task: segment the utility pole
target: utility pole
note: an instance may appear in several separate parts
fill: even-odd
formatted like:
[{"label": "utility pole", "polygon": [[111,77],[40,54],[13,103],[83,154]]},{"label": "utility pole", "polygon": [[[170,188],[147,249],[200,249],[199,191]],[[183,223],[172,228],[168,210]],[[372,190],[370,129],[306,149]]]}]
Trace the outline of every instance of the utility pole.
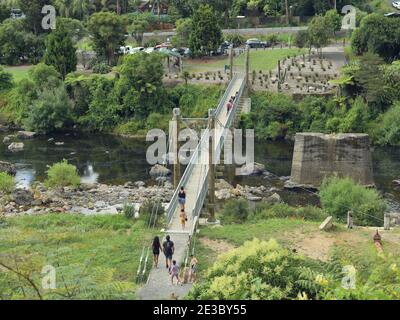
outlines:
[{"label": "utility pole", "polygon": [[214,108],[209,110],[208,126],[210,131],[209,140],[209,168],[208,179],[209,189],[208,193],[209,201],[208,205],[209,205],[208,209],[209,213],[208,222],[213,223],[216,221],[215,216],[215,165],[214,161],[215,143],[215,112]]},{"label": "utility pole", "polygon": [[245,67],[245,80],[246,88],[250,87],[249,86],[249,81],[250,63],[250,47],[248,46],[246,46]]},{"label": "utility pole", "polygon": [[179,137],[181,116],[180,115],[180,109],[176,107],[173,111],[173,117],[174,125],[172,135],[174,158],[173,170],[174,172],[174,187],[176,190],[178,186],[181,178],[181,174],[179,156]]},{"label": "utility pole", "polygon": [[233,78],[233,66],[234,56],[234,52],[233,43],[230,47],[230,72],[229,79],[232,80]]},{"label": "utility pole", "polygon": [[288,0],[285,0],[286,16],[286,23],[288,26],[290,22],[289,19],[289,11]]}]

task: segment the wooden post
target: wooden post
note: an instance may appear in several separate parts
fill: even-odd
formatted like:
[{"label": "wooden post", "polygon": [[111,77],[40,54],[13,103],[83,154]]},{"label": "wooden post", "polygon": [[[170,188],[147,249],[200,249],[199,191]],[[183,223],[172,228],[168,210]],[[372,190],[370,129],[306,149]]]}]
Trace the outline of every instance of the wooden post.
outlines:
[{"label": "wooden post", "polygon": [[288,0],[285,0],[286,17],[286,24],[288,25],[290,24],[289,17],[289,9]]},{"label": "wooden post", "polygon": [[347,228],[349,229],[353,229],[353,219],[352,217],[353,213],[352,211],[348,211],[347,216]]},{"label": "wooden post", "polygon": [[246,54],[245,61],[246,59],[245,68],[246,68],[245,73],[245,82],[247,89],[249,86],[249,80],[250,62],[250,47],[248,46],[246,46]]},{"label": "wooden post", "polygon": [[174,129],[172,133],[173,135],[172,140],[173,138],[174,156],[174,166],[173,164],[174,175],[173,180],[174,178],[174,188],[176,189],[178,186],[181,178],[181,174],[179,156],[179,142],[180,120],[180,109],[176,107],[173,111],[173,113]]},{"label": "wooden post", "polygon": [[208,176],[209,190],[209,205],[208,209],[209,213],[208,222],[213,223],[216,221],[215,216],[215,165],[214,161],[215,135],[215,110],[210,108],[209,113],[209,119],[208,125],[210,130],[209,141],[209,172]]},{"label": "wooden post", "polygon": [[230,48],[230,70],[229,77],[231,81],[233,78],[233,72],[234,64],[233,66],[234,56],[234,52],[233,45],[231,45]]},{"label": "wooden post", "polygon": [[390,214],[386,213],[385,212],[384,219],[384,230],[390,230],[390,221],[391,219]]}]

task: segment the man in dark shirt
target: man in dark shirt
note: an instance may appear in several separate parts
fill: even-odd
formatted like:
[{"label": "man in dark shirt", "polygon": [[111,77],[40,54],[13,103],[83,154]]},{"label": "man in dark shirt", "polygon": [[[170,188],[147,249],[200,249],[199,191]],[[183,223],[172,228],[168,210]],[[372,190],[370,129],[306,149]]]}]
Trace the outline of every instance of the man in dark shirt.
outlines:
[{"label": "man in dark shirt", "polygon": [[170,240],[170,236],[168,234],[163,244],[163,251],[166,258],[166,268],[171,268],[173,255],[174,253],[174,243]]}]

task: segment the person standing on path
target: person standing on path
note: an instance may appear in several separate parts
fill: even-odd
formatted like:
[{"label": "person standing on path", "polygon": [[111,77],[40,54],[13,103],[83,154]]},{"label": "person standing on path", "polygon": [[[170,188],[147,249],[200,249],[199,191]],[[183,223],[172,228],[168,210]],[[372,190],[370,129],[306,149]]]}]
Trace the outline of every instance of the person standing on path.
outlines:
[{"label": "person standing on path", "polygon": [[181,210],[185,210],[186,198],[186,193],[183,186],[182,188],[181,186],[181,189],[178,194],[178,201],[181,207]]},{"label": "person standing on path", "polygon": [[171,269],[172,259],[174,252],[174,243],[170,240],[170,236],[168,235],[167,234],[166,240],[163,244],[163,251],[166,258],[166,268]]},{"label": "person standing on path", "polygon": [[182,230],[185,230],[187,219],[188,221],[187,214],[184,212],[186,211],[182,209],[180,215],[180,221],[182,226]]},{"label": "person standing on path", "polygon": [[174,285],[174,278],[178,279],[177,280],[177,285],[180,285],[181,283],[179,275],[179,270],[180,272],[179,266],[178,266],[176,261],[174,260],[172,263],[171,272],[170,270],[171,280],[171,284]]},{"label": "person standing on path", "polygon": [[198,262],[197,258],[193,255],[191,256],[190,269],[190,282],[195,283],[197,279],[197,268]]},{"label": "person standing on path", "polygon": [[228,115],[231,110],[233,106],[232,99],[230,99],[227,105],[227,113]]},{"label": "person standing on path", "polygon": [[160,251],[162,250],[160,241],[158,236],[156,236],[153,241],[152,248],[153,253],[154,267],[157,268],[158,268],[158,266]]}]

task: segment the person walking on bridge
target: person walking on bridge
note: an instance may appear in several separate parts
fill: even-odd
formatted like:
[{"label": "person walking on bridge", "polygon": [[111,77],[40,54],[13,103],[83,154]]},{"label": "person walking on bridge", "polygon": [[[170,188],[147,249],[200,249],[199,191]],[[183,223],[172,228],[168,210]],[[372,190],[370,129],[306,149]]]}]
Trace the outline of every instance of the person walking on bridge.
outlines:
[{"label": "person walking on bridge", "polygon": [[181,187],[181,189],[178,194],[178,201],[181,207],[181,210],[185,210],[186,198],[186,193],[184,187]]},{"label": "person walking on bridge", "polygon": [[175,250],[173,240],[172,242],[169,235],[166,236],[166,241],[164,241],[163,246],[163,250],[166,260],[166,268],[170,270],[170,269],[172,265],[172,258]]},{"label": "person walking on bridge", "polygon": [[187,219],[188,221],[187,215],[184,209],[181,209],[180,217],[180,221],[182,226],[182,230],[185,230]]}]

